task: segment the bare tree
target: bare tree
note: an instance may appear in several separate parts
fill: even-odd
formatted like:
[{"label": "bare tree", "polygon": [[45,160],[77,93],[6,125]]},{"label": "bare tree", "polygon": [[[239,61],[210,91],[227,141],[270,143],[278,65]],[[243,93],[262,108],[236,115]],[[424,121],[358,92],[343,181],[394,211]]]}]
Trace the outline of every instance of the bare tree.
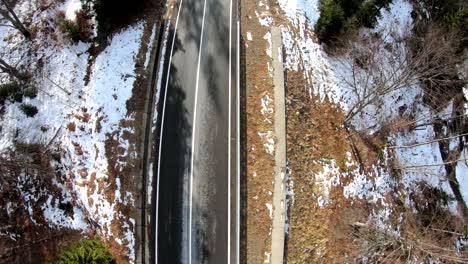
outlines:
[{"label": "bare tree", "polygon": [[31,175],[36,174],[45,174],[50,173],[49,168],[45,165],[38,162],[40,160],[40,156],[44,154],[43,146],[39,145],[32,145],[16,144],[16,151],[9,150],[4,153],[0,156],[0,185],[12,180],[17,180],[17,177],[23,172]]},{"label": "bare tree", "polygon": [[16,68],[7,63],[6,61],[1,58],[0,59],[0,71],[6,73],[11,76],[16,78],[20,80],[24,80],[27,77],[26,74],[25,74],[21,72]]},{"label": "bare tree", "polygon": [[427,263],[433,262],[450,263],[468,263],[468,254],[465,252],[461,252],[449,244],[460,238],[464,238],[465,234],[443,229],[435,228],[431,226],[426,227],[418,226],[416,230],[413,226],[408,234],[398,235],[393,232],[374,226],[364,223],[356,223],[352,224],[355,238],[361,245],[364,255],[357,257],[364,259],[371,263],[410,263],[414,262]]},{"label": "bare tree", "polygon": [[[414,37],[409,27],[402,33],[391,31],[385,36],[378,38],[371,36],[364,37],[348,45],[350,49],[348,58],[342,61],[343,66],[351,73],[340,78],[355,99],[352,103],[344,122],[348,124],[357,115],[370,105],[378,105],[383,96],[397,90],[408,88],[414,85],[423,84],[431,86],[434,91],[443,92],[445,87],[459,83],[464,83],[464,80],[453,78],[444,78],[448,76],[453,76],[456,71],[456,66],[462,62],[463,58],[456,53],[459,41],[456,32],[448,32],[439,26],[430,25],[422,38]],[[430,94],[435,97],[440,95]]]},{"label": "bare tree", "polygon": [[5,19],[9,21],[14,28],[18,30],[28,39],[32,36],[29,30],[25,27],[24,23],[20,20],[7,0],[0,0],[0,15]]}]

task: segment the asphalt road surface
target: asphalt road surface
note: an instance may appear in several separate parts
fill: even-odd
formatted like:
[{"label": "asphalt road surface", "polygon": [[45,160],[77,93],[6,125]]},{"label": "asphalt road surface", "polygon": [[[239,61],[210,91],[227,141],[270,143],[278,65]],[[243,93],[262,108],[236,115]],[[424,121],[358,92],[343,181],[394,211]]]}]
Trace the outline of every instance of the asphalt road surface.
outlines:
[{"label": "asphalt road surface", "polygon": [[238,5],[237,0],[178,0],[171,21],[171,27],[168,40],[161,94],[162,110],[158,170],[156,181],[156,216],[155,263],[169,263],[238,263],[239,259],[239,140],[239,91],[238,87],[239,51]]}]

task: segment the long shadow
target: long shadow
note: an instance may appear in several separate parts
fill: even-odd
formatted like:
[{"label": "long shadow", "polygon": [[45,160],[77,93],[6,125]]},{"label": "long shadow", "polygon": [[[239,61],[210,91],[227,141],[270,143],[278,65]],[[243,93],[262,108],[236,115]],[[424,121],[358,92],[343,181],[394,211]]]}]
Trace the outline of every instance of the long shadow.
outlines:
[{"label": "long shadow", "polygon": [[[287,83],[288,77],[288,72],[284,67],[284,63],[283,66],[284,81],[285,93],[285,101],[286,99],[285,106],[286,115],[285,113],[286,136],[288,133],[288,110],[289,106],[288,101],[288,87]],[[287,264],[288,254],[289,232],[285,234],[284,249],[283,264]],[[286,49],[284,45],[282,45],[282,62],[286,62]],[[287,204],[286,211],[286,220],[289,221],[290,213],[290,208],[289,204]],[[291,175],[290,174],[288,154],[286,151],[287,165],[287,175]],[[288,150],[288,140],[286,140],[286,150]],[[287,180],[286,186],[289,186],[290,182],[290,178],[289,180]],[[287,195],[287,200],[292,198],[287,193]],[[286,223],[289,224],[289,222]]]},{"label": "long shadow", "polygon": [[247,194],[247,150],[248,152],[247,143],[247,116],[246,112],[247,102],[246,75],[246,51],[244,39],[241,34],[240,39],[240,86],[240,98],[241,114],[240,112],[241,125],[240,129],[241,133],[241,161],[241,189],[240,197],[241,205],[240,203],[241,213],[241,232],[240,259],[239,263],[243,264],[247,264]]},{"label": "long shadow", "polygon": [[[163,77],[161,89],[161,98],[158,108],[159,117],[158,126],[163,130],[162,139],[160,138],[160,132],[158,129],[155,133],[156,142],[162,141],[161,146],[161,150],[157,149],[154,156],[158,160],[158,150],[161,154],[161,163],[155,166],[153,185],[154,190],[159,190],[158,213],[158,219],[155,219],[156,211],[152,214],[158,226],[158,234],[156,234],[153,224],[153,241],[158,240],[158,263],[176,263],[181,260],[182,251],[180,246],[182,242],[183,211],[184,177],[186,169],[189,165],[186,157],[190,154],[190,148],[187,142],[190,137],[192,128],[187,119],[188,111],[184,106],[186,95],[181,86],[178,77],[178,70],[174,64],[171,64],[170,75],[168,78],[168,73],[169,67],[166,65],[163,72]],[[174,46],[174,55],[178,52],[183,52],[183,44],[176,35]],[[166,43],[168,49],[166,52],[165,63],[169,62],[171,42]],[[164,127],[161,127],[163,115],[164,97],[166,97],[166,104],[164,118]],[[171,30],[167,39],[172,40],[174,35],[174,29]],[[159,186],[157,179],[157,166],[159,166],[160,173]],[[153,191],[153,204],[156,204],[156,197],[157,193]],[[152,246],[151,252],[155,252],[154,244]],[[167,91],[165,86],[166,82],[168,82]],[[154,253],[151,260],[154,262]]]},{"label": "long shadow", "polygon": [[[169,66],[164,69],[161,96],[162,100],[166,96],[166,108],[161,149],[161,157],[159,187],[158,233],[156,238],[158,242],[158,263],[181,263],[185,257],[182,245],[186,245],[186,220],[188,177],[190,169],[191,148],[201,146],[191,146],[193,105],[193,97],[196,84],[194,78],[197,65],[191,65],[196,56],[198,62],[200,38],[204,0],[184,0],[180,15],[174,51],[176,55],[178,64],[172,63],[167,91],[164,90]],[[210,106],[208,115],[223,129],[228,129],[222,126],[221,122],[226,122],[228,98],[228,85],[229,33],[228,24],[221,22],[216,23],[221,14],[226,13],[225,7],[220,0],[207,0],[204,38],[203,42],[200,78],[200,93],[206,92],[206,97]],[[200,245],[192,253],[199,263],[212,262],[214,255],[219,256],[219,252],[213,252],[213,247],[217,250],[225,250],[217,244],[224,243],[215,231],[216,239],[212,240],[212,226],[203,225],[205,219],[217,218],[215,222],[217,226],[223,217],[216,213],[226,206],[217,195],[225,195],[224,190],[216,190],[216,196],[209,196],[210,201],[202,201],[198,199],[193,199],[193,222],[196,226],[193,233],[194,245]],[[228,141],[227,135],[214,138],[212,146],[203,146],[206,156],[223,165],[225,157],[216,152],[222,150],[220,142]],[[198,180],[203,176],[203,184],[208,184],[207,177],[216,177],[212,187],[223,186],[227,185],[227,175],[217,173],[213,175],[193,175]],[[169,62],[171,42],[169,43],[165,61]],[[158,112],[162,114],[163,100],[160,101]],[[167,38],[172,41],[174,34],[173,28]],[[207,211],[207,204],[217,208]],[[193,170],[200,165],[196,158]],[[158,190],[156,178],[153,187]],[[161,127],[162,120],[158,120],[158,127]],[[196,193],[197,181],[195,180],[194,189]],[[159,138],[159,131],[157,131],[155,138]],[[200,117],[208,114],[200,112]],[[156,193],[152,199],[156,201]],[[207,136],[199,134],[202,138]]]},{"label": "long shadow", "polygon": [[[215,106],[216,113],[220,111],[223,104],[219,86],[213,85],[219,77],[229,69],[225,68],[218,68],[219,61],[227,66],[229,59],[229,51],[227,47],[229,47],[229,25],[218,20],[225,19],[229,22],[229,16],[221,17],[223,13],[230,14],[224,8],[219,0],[207,0],[206,7],[206,16],[204,28],[204,39],[202,57],[202,61],[207,61],[207,63],[201,63],[201,70],[204,76],[208,78],[207,82],[212,85],[208,85],[209,92],[208,96]],[[184,0],[184,9],[181,14],[188,17],[181,25],[188,29],[187,33],[187,41],[192,41],[199,44],[200,40],[201,24],[202,20],[194,14],[203,14],[204,0],[190,1]],[[225,89],[228,89],[227,82]]]},{"label": "long shadow", "polygon": [[[229,163],[228,148],[228,115],[231,110],[228,106],[231,99],[229,95],[229,10],[228,1],[212,0],[206,0],[206,12],[203,36],[203,43],[201,49],[199,94],[200,107],[207,111],[199,111],[198,124],[204,124],[212,129],[201,128],[197,133],[197,138],[202,142],[206,142],[203,146],[203,154],[197,156],[197,162],[194,169],[197,184],[193,185],[198,193],[193,197],[198,197],[194,203],[194,216],[198,240],[194,244],[199,254],[193,255],[198,263],[220,263],[226,258],[227,248],[227,234],[230,226],[227,226],[227,210],[226,206],[228,202],[227,192],[228,180],[227,167]],[[236,54],[232,54],[233,63]],[[199,1],[201,6],[205,1]]]},{"label": "long shadow", "polygon": [[[210,23],[209,31],[208,33],[216,39],[216,50],[208,50],[208,62],[203,69],[206,76],[221,76],[222,72],[226,73],[231,70],[227,67],[223,69],[216,67],[216,62],[221,63],[227,66],[229,65],[229,23],[221,23],[214,21],[217,17],[212,17],[213,21],[208,20],[207,22]],[[224,88],[219,86],[217,90],[212,84],[208,87],[210,91],[209,94],[210,99],[214,102],[215,109],[217,112],[221,111],[222,103],[222,94],[219,90]],[[209,9],[211,10],[210,13],[219,15],[223,14],[223,8],[218,0],[214,1],[209,1],[210,3]],[[229,21],[229,12],[226,12],[228,16],[220,18]],[[235,54],[232,54],[232,62],[234,63]],[[228,89],[227,82],[225,89]]]},{"label": "long shadow", "polygon": [[[226,247],[227,220],[226,200],[227,186],[227,156],[223,153],[227,153],[228,130],[228,103],[230,99],[228,94],[229,76],[229,9],[226,1],[214,0],[206,0],[206,8],[202,47],[200,47],[200,34],[202,27],[202,19],[205,0],[184,0],[180,23],[179,27],[184,28],[185,33],[184,42],[196,43],[200,53],[199,94],[197,123],[198,127],[196,134],[196,142],[206,142],[201,146],[195,145],[194,175],[192,208],[193,212],[193,244],[193,258],[199,263],[216,263],[225,258]],[[196,83],[194,83],[191,89],[195,89]],[[197,63],[199,58],[197,53]]]}]

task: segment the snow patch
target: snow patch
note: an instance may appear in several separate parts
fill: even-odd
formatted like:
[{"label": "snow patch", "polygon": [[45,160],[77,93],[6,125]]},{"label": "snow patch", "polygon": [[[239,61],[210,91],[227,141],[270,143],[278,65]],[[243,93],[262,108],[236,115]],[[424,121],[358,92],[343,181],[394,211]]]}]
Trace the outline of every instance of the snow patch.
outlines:
[{"label": "snow patch", "polygon": [[267,203],[265,204],[267,208],[269,211],[269,216],[272,220],[273,216],[273,205],[271,203]]},{"label": "snow patch", "polygon": [[312,29],[320,15],[319,8],[319,0],[278,0],[281,7],[285,12],[288,18],[292,20],[299,19],[300,16],[307,18],[307,19]]},{"label": "snow patch", "polygon": [[468,160],[467,162],[468,156],[468,151],[466,148],[463,153],[461,155],[459,159],[460,160],[457,164],[456,169],[456,177],[460,187],[460,192],[462,193],[463,199],[467,204],[468,202]]},{"label": "snow patch", "polygon": [[80,0],[70,0],[64,3],[65,9],[65,15],[66,19],[73,21],[76,21],[76,13],[82,10],[82,4]]}]

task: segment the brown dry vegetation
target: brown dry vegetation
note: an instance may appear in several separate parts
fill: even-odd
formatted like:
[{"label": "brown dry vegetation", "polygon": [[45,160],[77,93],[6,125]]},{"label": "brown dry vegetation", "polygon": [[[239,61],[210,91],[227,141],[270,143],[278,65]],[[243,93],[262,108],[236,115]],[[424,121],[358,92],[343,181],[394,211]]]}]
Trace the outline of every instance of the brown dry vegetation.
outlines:
[{"label": "brown dry vegetation", "polygon": [[[317,198],[323,189],[315,180],[314,175],[322,170],[322,166],[313,162],[320,160],[336,160],[344,173],[346,169],[347,152],[352,152],[347,133],[342,126],[345,115],[336,105],[327,101],[322,103],[316,98],[308,98],[308,92],[304,90],[305,81],[302,72],[286,72],[287,89],[287,152],[295,194],[292,198],[289,214],[290,225],[286,256],[288,263],[342,263],[351,256],[355,256],[359,248],[354,245],[352,223],[366,220],[370,210],[364,201],[348,200],[343,197],[343,186],[353,179],[349,177],[341,177],[341,184],[331,188],[329,197],[330,202],[322,208],[318,206]],[[264,122],[265,117],[260,113],[262,97],[267,94],[272,98],[272,83],[266,66],[270,58],[264,53],[268,44],[263,38],[268,29],[260,25],[253,10],[257,10],[261,13],[257,4],[245,0],[242,4],[242,27],[245,47],[247,98],[247,191],[246,226],[247,230],[246,263],[264,263],[264,253],[270,250],[270,238],[269,234],[271,223],[265,203],[271,203],[271,196],[267,195],[272,188],[274,160],[272,156],[265,153],[262,141],[257,132],[273,130],[272,125]],[[355,148],[359,148],[359,155],[370,162],[378,160],[378,154],[373,148],[369,149],[366,143],[358,134],[354,134]],[[253,41],[247,40],[247,32],[252,34]],[[288,23],[277,16],[277,23]]]},{"label": "brown dry vegetation", "polygon": [[[382,147],[385,143],[384,135],[371,136],[351,130],[347,132],[343,127],[344,113],[335,105],[326,100],[322,102],[315,98],[310,98],[304,87],[303,75],[299,72],[288,72],[287,77],[288,156],[294,193],[289,211],[290,228],[287,243],[287,263],[335,263],[358,262],[368,256],[371,263],[405,263],[409,259],[417,259],[422,262],[432,259],[439,259],[444,263],[468,262],[466,253],[457,253],[453,247],[456,240],[465,233],[463,219],[453,215],[446,207],[453,198],[438,189],[422,183],[409,191],[397,183],[384,198],[385,203],[379,202],[373,204],[357,198],[346,199],[343,194],[343,188],[353,180],[352,168],[347,168],[345,164],[347,152],[352,153],[354,162],[361,165],[363,171],[371,181],[379,176],[371,173],[371,165],[383,160]],[[341,182],[330,188],[328,198],[329,202],[321,207],[317,198],[323,194],[321,182],[314,176],[322,170],[323,163],[335,159],[339,168],[338,176]],[[392,214],[386,223],[388,230],[384,230],[381,226],[368,221],[372,211],[378,211],[385,208],[391,210]],[[406,130],[410,128],[397,122],[388,125],[382,133],[386,134],[400,130]],[[396,181],[400,180],[400,171],[394,168],[390,172]],[[388,231],[397,227],[400,231],[400,237]],[[411,202],[416,211],[405,205],[407,197]],[[367,223],[362,227],[355,228],[354,223]]]},{"label": "brown dry vegetation", "polygon": [[346,153],[352,151],[347,139],[346,131],[342,127],[344,113],[335,105],[327,101],[321,103],[315,98],[310,98],[304,88],[304,80],[301,72],[287,72],[287,116],[288,144],[287,151],[291,172],[291,179],[294,184],[294,195],[292,205],[289,209],[290,225],[287,246],[287,263],[344,263],[347,256],[357,249],[353,247],[350,224],[356,221],[361,221],[367,217],[366,206],[358,201],[352,203],[343,197],[343,187],[350,181],[352,177],[341,177],[341,184],[331,188],[328,198],[330,202],[321,208],[317,200],[323,191],[320,184],[316,181],[315,174],[322,170],[322,165],[314,163],[316,161],[325,159],[338,161],[337,165],[344,171],[346,167],[343,162],[347,159]]},{"label": "brown dry vegetation", "polygon": [[63,249],[67,248],[81,239],[84,236],[79,231],[66,229],[59,230],[42,226],[27,225],[29,226],[25,229],[24,237],[17,241],[0,240],[0,264],[23,263],[49,263],[53,262]]},{"label": "brown dry vegetation", "polygon": [[[387,230],[372,224],[359,224],[354,226],[352,234],[355,242],[359,249],[353,257],[358,261],[366,257],[370,263],[407,263],[409,259],[419,263],[429,263],[435,260],[445,263],[468,263],[468,255],[465,249],[460,251],[454,248],[455,241],[461,237],[466,237],[466,231],[464,226],[463,219],[456,217],[445,207],[450,197],[442,191],[421,182],[417,188],[418,192],[410,193],[409,198],[416,209],[405,208],[397,195],[393,195],[393,213],[394,217],[392,225],[401,227],[398,236],[391,232],[391,226]],[[392,202],[392,195],[386,199]],[[396,219],[399,214],[401,220]]]},{"label": "brown dry vegetation", "polygon": [[[106,155],[109,161],[108,178],[96,180],[94,174],[90,174],[91,180],[83,183],[89,186],[89,193],[94,192],[96,188],[103,192],[109,202],[114,200],[116,185],[116,179],[120,178],[122,195],[129,191],[137,204],[141,195],[141,160],[142,145],[144,134],[144,120],[146,112],[144,101],[147,95],[151,74],[144,66],[145,56],[149,47],[151,33],[154,25],[160,21],[164,7],[163,1],[151,1],[151,8],[146,9],[144,13],[132,18],[131,23],[143,18],[146,22],[139,52],[136,62],[136,73],[137,79],[134,84],[132,97],[127,103],[127,114],[130,118],[121,122],[119,130],[111,135],[107,135],[105,146]],[[39,227],[30,221],[19,221],[28,213],[23,210],[18,213],[18,219],[10,218],[4,226],[11,226],[24,229],[24,236],[19,240],[15,242],[1,236],[0,247],[5,251],[0,252],[0,263],[42,263],[52,261],[63,247],[83,237],[77,231],[62,229],[57,230],[47,227],[47,221],[41,222]],[[130,229],[134,232],[136,227],[129,222],[128,218],[138,219],[140,215],[138,204],[132,205],[117,204],[114,209],[124,217],[114,216],[111,226],[114,237],[110,237],[107,242],[118,263],[129,263],[126,255],[128,251],[126,245],[119,245],[114,238],[122,238],[124,230],[122,223],[128,223]],[[40,49],[42,45],[63,45],[63,37],[56,34],[57,17],[52,17],[48,19],[44,19],[32,28],[33,35],[46,34],[58,43],[42,43],[33,42],[31,49],[36,50]],[[70,134],[89,127],[93,118],[88,110],[83,108],[78,116],[70,117],[76,120],[65,125]],[[99,134],[101,129],[103,120],[103,113],[96,113],[97,120],[95,127]],[[84,154],[79,142],[74,142],[75,150],[78,155]],[[119,139],[128,140],[129,148],[125,150],[119,144]],[[41,6],[41,11],[56,7],[56,3]],[[86,177],[89,172],[81,169],[78,173]],[[41,57],[36,64],[40,65],[44,63]],[[67,181],[66,186],[70,187],[74,184]],[[67,173],[72,174],[71,169]]]},{"label": "brown dry vegetation", "polygon": [[[136,205],[126,204],[128,205],[120,204],[116,205],[116,210],[122,213],[125,219],[119,219],[115,217],[111,225],[111,229],[116,237],[122,237],[124,231],[122,225],[122,220],[128,222],[128,218],[139,219],[141,214],[138,203],[145,198],[141,189],[143,187],[142,180],[142,157],[144,137],[146,112],[145,105],[145,99],[148,95],[148,88],[153,88],[149,85],[151,74],[148,69],[143,67],[149,45],[153,26],[159,22],[162,16],[163,6],[155,4],[152,9],[146,10],[144,17],[146,22],[140,48],[136,62],[136,76],[138,76],[134,84],[132,92],[132,97],[126,102],[127,116],[132,117],[126,120],[121,121],[119,127],[120,131],[107,136],[105,147],[106,153],[109,163],[108,171],[109,175],[108,183],[115,187],[115,181],[118,176],[121,184],[121,193],[130,192],[135,200]],[[118,244],[112,237],[108,241],[112,253],[116,258],[118,263],[127,263],[128,261],[125,256],[128,252],[128,248]],[[129,149],[124,149],[119,145],[118,138],[128,141],[129,145]],[[110,187],[106,195],[112,200],[115,193],[115,188]],[[131,231],[136,232],[136,227],[129,223]],[[139,247],[138,238],[136,238],[137,243],[136,247]],[[123,154],[128,152],[128,156]],[[98,119],[98,125],[101,126]],[[120,164],[124,164],[123,168]]]},{"label": "brown dry vegetation", "polygon": [[[261,112],[262,107],[261,102],[261,98],[267,94],[273,100],[273,82],[268,70],[267,63],[272,61],[265,53],[269,43],[263,38],[269,29],[259,24],[258,19],[253,11],[256,10],[262,11],[265,7],[259,7],[257,1],[245,0],[241,2],[241,11],[242,35],[245,45],[245,70],[247,74],[246,79],[246,93],[247,137],[246,150],[247,152],[246,189],[247,208],[245,208],[246,212],[246,256],[245,263],[264,263],[265,253],[270,251],[270,237],[269,233],[272,224],[266,204],[272,202],[272,198],[268,192],[273,190],[274,156],[266,153],[263,140],[258,134],[258,132],[274,131],[273,125],[265,121],[265,117]],[[251,33],[253,37],[252,41],[247,40],[247,32]]]},{"label": "brown dry vegetation", "polygon": [[[42,145],[30,145],[18,144],[14,152],[0,158],[0,232],[0,263],[48,263],[54,259],[62,247],[80,239],[81,235],[79,231],[72,230],[50,226],[44,216],[43,204],[52,196],[51,203],[57,203],[68,215],[73,215],[73,202],[67,201],[63,198],[60,189],[55,186],[54,181],[62,182],[60,175],[56,175],[50,164],[52,156]],[[14,234],[14,239],[4,234]]]},{"label": "brown dry vegetation", "polygon": [[[347,152],[352,153],[352,160],[361,166],[361,173],[366,173],[369,180],[374,181],[378,175],[372,175],[370,166],[384,161],[384,148],[388,142],[388,135],[398,132],[402,133],[414,129],[414,117],[410,116],[395,120],[382,120],[383,126],[379,132],[371,136],[365,131],[358,133],[350,128],[347,132],[343,127],[346,114],[340,108],[332,103],[309,97],[302,69],[298,72],[287,71],[286,76],[287,116],[287,153],[291,175],[291,181],[294,192],[289,208],[289,233],[287,238],[286,255],[286,263],[356,263],[366,256],[372,257],[370,263],[406,263],[409,255],[423,262],[428,261],[428,257],[435,259],[450,255],[441,262],[448,263],[459,260],[466,261],[463,254],[457,254],[453,249],[454,241],[463,233],[463,219],[458,218],[444,208],[444,199],[445,194],[439,190],[422,185],[410,190],[406,189],[398,182],[401,178],[401,173],[391,151],[388,170],[397,183],[384,199],[374,204],[357,198],[346,199],[343,194],[343,188],[353,180],[352,168],[347,168],[344,163],[347,159]],[[318,203],[318,198],[324,193],[320,182],[314,177],[322,171],[323,163],[334,160],[339,168],[340,183],[330,188],[327,204],[321,208]],[[390,209],[392,213],[388,220],[388,228],[400,227],[401,237],[394,237],[368,219],[373,210],[378,211],[383,209]],[[286,26],[290,30],[294,30],[289,21],[285,21],[281,9],[273,3],[274,16],[276,23]],[[405,202],[408,197],[418,209],[416,213],[408,208]],[[357,228],[352,225],[357,222],[366,223],[366,228]],[[310,30],[305,34],[314,34]],[[247,263],[259,263],[254,260]]]}]

